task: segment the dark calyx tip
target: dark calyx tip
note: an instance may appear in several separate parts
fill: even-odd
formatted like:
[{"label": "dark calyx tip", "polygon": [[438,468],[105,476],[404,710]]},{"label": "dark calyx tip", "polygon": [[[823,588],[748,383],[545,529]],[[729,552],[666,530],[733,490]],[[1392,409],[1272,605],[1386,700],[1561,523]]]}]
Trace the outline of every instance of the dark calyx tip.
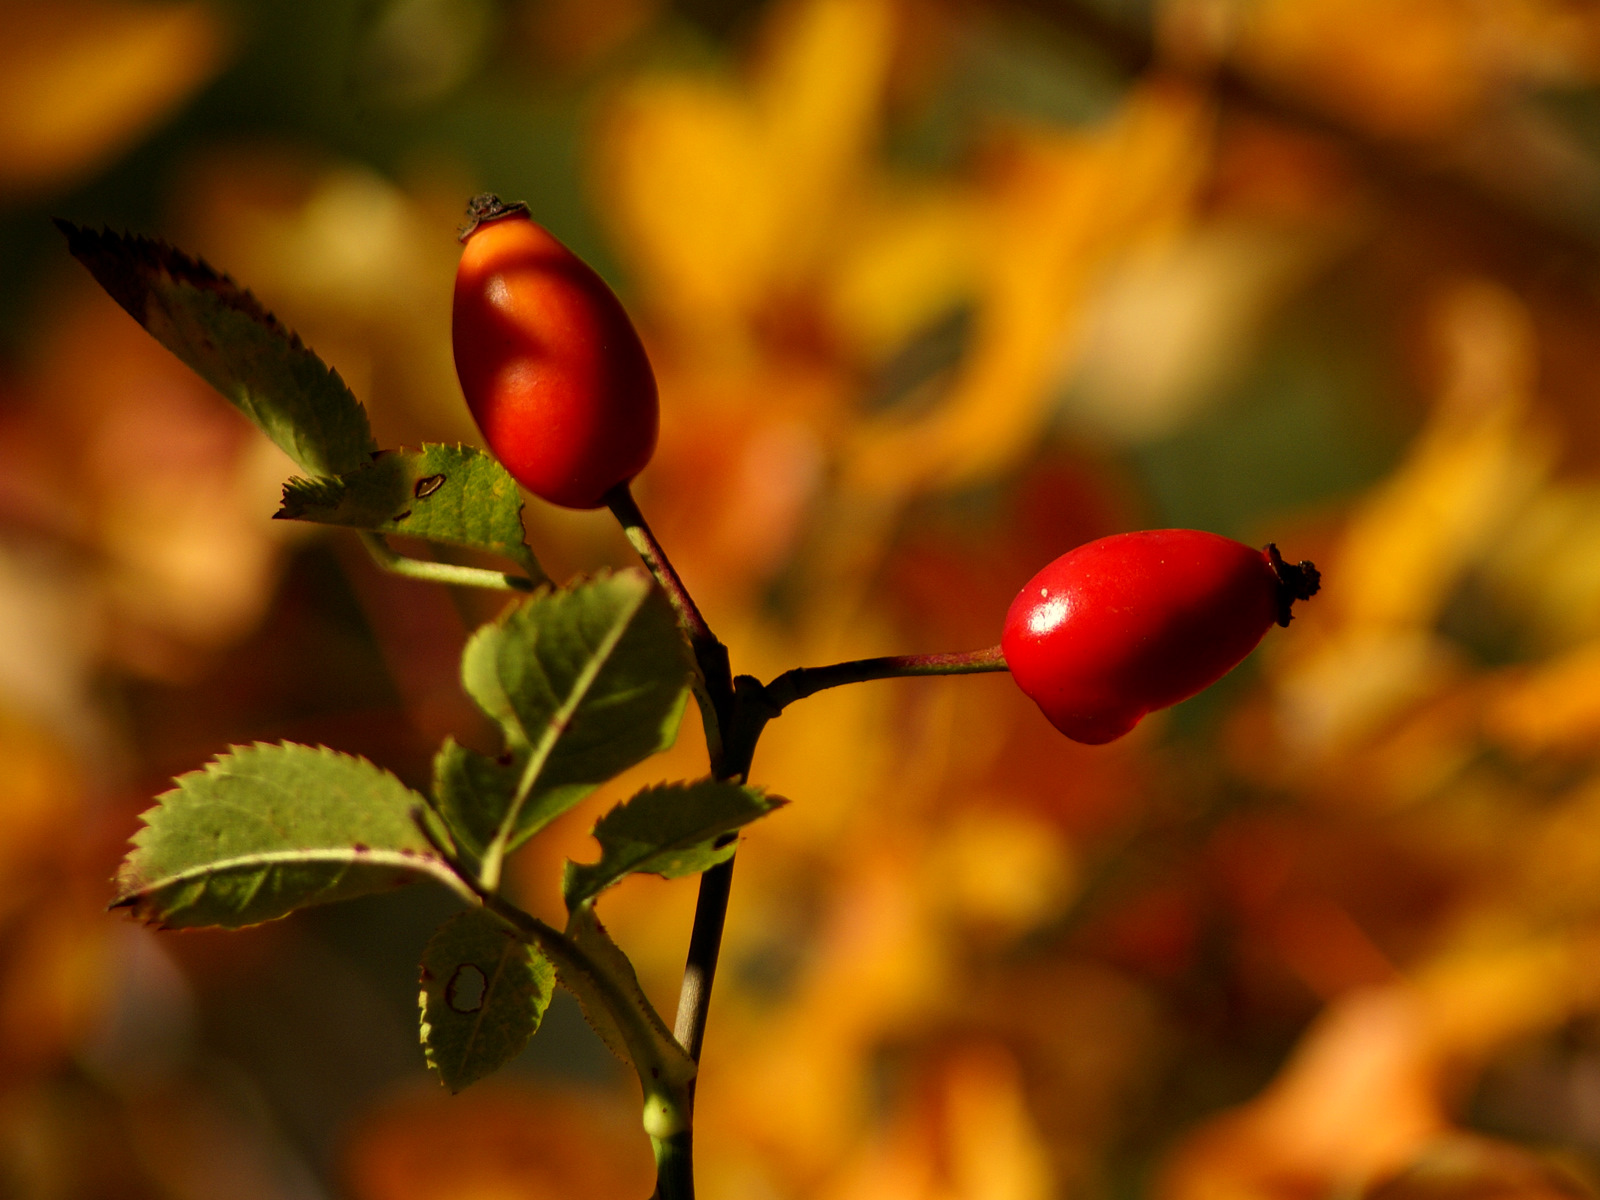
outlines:
[{"label": "dark calyx tip", "polygon": [[530,210],[527,204],[521,201],[511,202],[502,201],[496,194],[485,192],[472,197],[468,202],[466,211],[467,221],[458,232],[458,239],[464,242],[482,224],[509,216],[531,217]]},{"label": "dark calyx tip", "polygon": [[1311,561],[1303,560],[1296,564],[1289,564],[1282,558],[1275,544],[1269,543],[1264,549],[1271,567],[1278,581],[1278,625],[1287,627],[1292,619],[1292,605],[1297,600],[1308,600],[1319,591],[1321,574]]}]

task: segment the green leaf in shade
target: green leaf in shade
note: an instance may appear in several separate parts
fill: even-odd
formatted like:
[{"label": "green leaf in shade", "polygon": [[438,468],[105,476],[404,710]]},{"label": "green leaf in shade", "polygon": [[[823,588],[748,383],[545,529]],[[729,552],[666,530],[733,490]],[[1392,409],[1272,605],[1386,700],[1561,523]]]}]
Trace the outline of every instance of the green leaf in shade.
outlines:
[{"label": "green leaf in shade", "polygon": [[[522,764],[518,785],[508,798],[494,788],[487,799],[502,811],[478,809],[463,837],[492,817],[494,829],[484,853],[485,880],[496,880],[502,856],[602,783],[673,743],[687,700],[691,660],[669,604],[644,573],[633,570],[597,576],[564,589],[540,591],[473,635],[463,652],[463,685],[483,711],[501,726],[513,761]],[[454,798],[446,807],[459,814],[465,806]],[[447,767],[460,767],[461,758],[446,758]],[[446,780],[451,790],[462,776]]]},{"label": "green leaf in shade", "polygon": [[479,861],[493,840],[502,817],[514,800],[526,764],[527,750],[508,751],[496,760],[447,738],[434,758],[434,785],[435,809],[444,819],[459,848]]},{"label": "green leaf in shade", "polygon": [[472,447],[425,444],[420,451],[387,451],[338,478],[292,479],[284,486],[282,507],[275,517],[349,527],[385,534],[406,535],[488,552],[513,561],[539,583],[547,578],[526,543],[522,521],[522,498],[514,480],[494,458]]},{"label": "green leaf in shade", "polygon": [[200,770],[187,773],[143,817],[145,823],[119,873],[116,906],[130,907],[139,918],[168,927],[219,926],[234,928],[275,919],[300,908],[385,890],[427,874],[459,892],[463,885],[427,845],[410,816],[425,801],[393,776],[366,761],[322,747],[259,744],[232,748]]},{"label": "green leaf in shade", "polygon": [[557,946],[547,946],[561,983],[576,996],[590,1025],[619,1059],[634,1065],[648,1093],[654,1090],[683,1090],[696,1073],[696,1064],[681,1047],[644,994],[631,962],[606,932],[589,905],[572,912],[565,934],[584,956],[580,959],[560,955]]},{"label": "green leaf in shade", "polygon": [[57,220],[72,253],[119,304],[152,335],[235,405],[302,468],[313,475],[340,475],[360,467],[375,448],[365,411],[339,376],[244,289],[211,266],[160,241],[88,229]]},{"label": "green leaf in shade", "polygon": [[543,954],[514,935],[504,924],[479,907],[453,915],[435,932],[424,951],[421,964],[421,1038],[427,1061],[453,1093],[493,1072],[520,1052],[536,1031],[551,1000],[556,970]]},{"label": "green leaf in shade", "polygon": [[630,873],[653,873],[670,879],[701,872],[733,855],[737,829],[786,803],[753,787],[709,779],[695,782],[664,784],[646,788],[601,817],[592,831],[602,850],[597,864],[566,863],[563,889],[569,909],[587,902]]}]

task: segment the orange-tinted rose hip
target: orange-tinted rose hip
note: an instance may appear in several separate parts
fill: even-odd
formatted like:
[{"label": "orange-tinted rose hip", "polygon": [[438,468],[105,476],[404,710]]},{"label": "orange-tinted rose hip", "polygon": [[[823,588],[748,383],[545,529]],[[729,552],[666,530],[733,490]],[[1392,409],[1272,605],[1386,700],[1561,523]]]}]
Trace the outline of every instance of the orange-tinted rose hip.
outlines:
[{"label": "orange-tinted rose hip", "polygon": [[525,205],[506,205],[491,195],[473,199],[455,284],[452,329],[456,369],[467,403],[491,451],[524,488],[545,500],[571,508],[598,508],[608,490],[633,478],[649,461],[657,439],[658,405],[654,375],[640,339],[618,299],[596,273],[529,217]]}]

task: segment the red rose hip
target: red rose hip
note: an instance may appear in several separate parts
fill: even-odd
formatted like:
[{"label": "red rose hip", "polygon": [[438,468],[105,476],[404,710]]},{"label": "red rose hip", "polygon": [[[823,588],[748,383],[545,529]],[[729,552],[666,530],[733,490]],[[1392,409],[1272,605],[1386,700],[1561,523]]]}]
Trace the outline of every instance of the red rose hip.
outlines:
[{"label": "red rose hip", "polygon": [[617,298],[593,270],[529,217],[525,204],[508,205],[487,194],[473,199],[454,291],[452,331],[455,366],[467,403],[491,451],[524,488],[545,500],[571,508],[598,508],[608,490],[633,478],[649,461],[656,443],[658,424],[657,391],[652,369],[637,333]]},{"label": "red rose hip", "polygon": [[1293,600],[1307,599],[1319,589],[1319,575],[1312,563],[1286,564],[1272,545],[1260,551],[1215,534],[1191,530],[1153,530],[1115,535],[1082,545],[1045,566],[1020,592],[1008,610],[1001,644],[1006,662],[1017,683],[1062,733],[1080,742],[1100,745],[1128,733],[1146,713],[1187,699],[1227,673],[1253,649],[1273,623],[1288,625]]}]

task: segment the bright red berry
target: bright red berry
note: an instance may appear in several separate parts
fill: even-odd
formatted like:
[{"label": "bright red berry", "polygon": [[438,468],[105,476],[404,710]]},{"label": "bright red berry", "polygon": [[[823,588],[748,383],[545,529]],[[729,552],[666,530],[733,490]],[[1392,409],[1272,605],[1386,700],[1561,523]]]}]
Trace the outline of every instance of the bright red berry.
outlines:
[{"label": "bright red berry", "polygon": [[1307,599],[1319,589],[1319,575],[1312,563],[1285,564],[1272,544],[1260,551],[1215,534],[1191,530],[1157,530],[1114,535],[1079,546],[1046,566],[1020,592],[1008,610],[1001,646],[1015,680],[1059,730],[1072,739],[1091,744],[1106,743],[1130,731],[1145,714],[1191,697],[1235,667],[1258,643],[1273,623],[1288,625],[1294,599]]},{"label": "bright red berry", "polygon": [[648,463],[657,441],[658,407],[655,379],[640,339],[616,296],[593,270],[529,217],[525,204],[507,205],[488,195],[473,199],[454,291],[453,344],[457,373],[468,404],[492,452],[522,486],[543,499],[572,508],[598,508],[608,490],[631,479]]}]

